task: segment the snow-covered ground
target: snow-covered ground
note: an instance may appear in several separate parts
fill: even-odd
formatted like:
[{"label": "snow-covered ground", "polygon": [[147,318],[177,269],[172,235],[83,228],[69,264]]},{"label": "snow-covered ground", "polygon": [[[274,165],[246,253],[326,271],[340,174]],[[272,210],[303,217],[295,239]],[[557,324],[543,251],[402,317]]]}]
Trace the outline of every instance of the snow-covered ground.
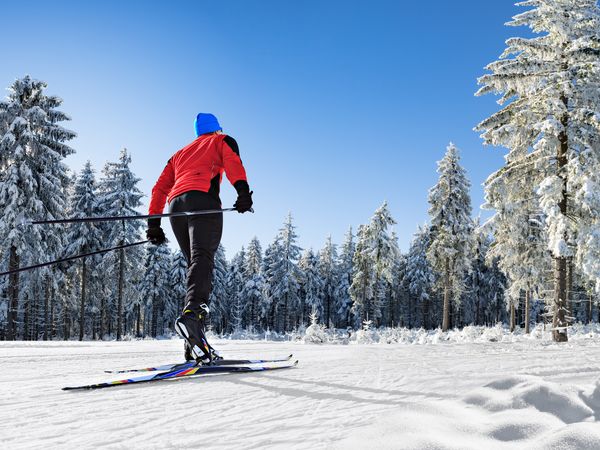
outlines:
[{"label": "snow-covered ground", "polygon": [[182,343],[178,340],[113,342],[0,342],[0,448],[109,448],[113,449],[216,448],[221,449],[304,448],[308,449],[337,448],[521,449],[525,448],[600,449],[600,343],[596,334],[560,346],[541,339],[510,342],[440,342],[433,344],[314,345],[290,342],[218,341],[216,346],[229,357],[278,356],[293,352],[300,361],[299,368],[269,373],[222,375],[118,387],[95,391],[60,391],[63,386],[105,381],[113,378],[102,370],[147,366],[178,361]]}]

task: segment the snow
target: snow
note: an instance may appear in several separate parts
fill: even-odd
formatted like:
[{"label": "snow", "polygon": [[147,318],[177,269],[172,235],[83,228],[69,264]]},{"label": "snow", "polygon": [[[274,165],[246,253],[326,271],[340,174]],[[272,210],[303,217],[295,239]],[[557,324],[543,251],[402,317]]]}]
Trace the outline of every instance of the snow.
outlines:
[{"label": "snow", "polygon": [[134,386],[121,386],[100,391],[63,392],[60,387],[118,379],[103,370],[146,366],[177,361],[183,345],[179,339],[112,342],[0,342],[1,376],[0,447],[15,449],[48,448],[188,448],[301,449],[346,448],[517,449],[529,448],[600,449],[600,340],[597,333],[583,327],[569,343],[557,345],[543,338],[520,335],[511,342],[502,338],[503,329],[487,333],[502,337],[495,343],[478,338],[484,334],[475,328],[462,334],[462,342],[446,340],[448,334],[425,345],[387,344],[314,345],[294,342],[216,340],[216,347],[229,357],[281,356],[292,352],[300,361],[299,368],[269,373],[225,375],[177,380]]}]

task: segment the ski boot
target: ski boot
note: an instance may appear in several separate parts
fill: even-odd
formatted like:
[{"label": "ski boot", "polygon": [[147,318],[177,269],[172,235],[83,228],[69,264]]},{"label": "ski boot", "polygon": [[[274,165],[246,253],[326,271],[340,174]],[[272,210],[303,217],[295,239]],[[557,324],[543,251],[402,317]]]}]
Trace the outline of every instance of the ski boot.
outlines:
[{"label": "ski boot", "polygon": [[198,364],[209,365],[214,361],[221,358],[215,350],[209,345],[204,332],[205,319],[209,311],[207,304],[202,304],[197,308],[186,307],[182,315],[175,320],[175,330],[185,341],[184,351],[186,360],[195,360]]}]

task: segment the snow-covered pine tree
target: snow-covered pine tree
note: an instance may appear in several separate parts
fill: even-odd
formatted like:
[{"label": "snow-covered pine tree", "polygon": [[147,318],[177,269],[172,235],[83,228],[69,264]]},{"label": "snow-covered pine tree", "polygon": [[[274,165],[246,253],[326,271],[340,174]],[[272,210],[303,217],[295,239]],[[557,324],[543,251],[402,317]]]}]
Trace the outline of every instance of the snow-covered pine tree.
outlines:
[{"label": "snow-covered pine tree", "polygon": [[[230,302],[227,285],[228,281],[228,266],[223,245],[219,244],[215,256],[213,274],[212,288],[210,296],[210,320],[213,325],[216,325],[217,332],[221,333],[225,331],[229,317],[229,308]],[[186,285],[184,280],[184,287]]]},{"label": "snow-covered pine tree", "polygon": [[353,326],[359,327],[363,320],[367,319],[371,304],[374,299],[374,294],[375,274],[373,258],[371,252],[372,246],[370,240],[369,226],[365,225],[359,225],[357,235],[357,241],[353,258],[353,266],[352,281],[349,288],[349,292],[352,302]]},{"label": "snow-covered pine tree", "polygon": [[[597,227],[594,223],[600,215],[597,201],[586,202],[597,196],[597,190],[590,194],[589,186],[595,183],[600,155],[599,135],[600,81],[600,68],[597,63],[600,50],[600,12],[596,0],[528,0],[517,5],[533,8],[517,15],[506,25],[515,26],[527,26],[540,36],[529,38],[512,38],[506,41],[507,47],[499,59],[486,67],[490,72],[477,80],[482,86],[476,95],[491,93],[502,94],[499,103],[504,107],[477,126],[486,144],[507,147],[506,164],[500,176],[516,171],[526,176],[530,186],[539,186],[540,204],[546,216],[545,226],[548,236],[548,247],[554,259],[554,292],[552,300],[554,341],[567,341],[568,267],[574,258],[580,268],[585,271],[595,266],[585,262],[598,257],[595,253]],[[598,278],[595,269],[591,269],[591,276]]]},{"label": "snow-covered pine tree", "polygon": [[[18,227],[24,219],[51,219],[62,217],[66,208],[66,190],[69,180],[64,158],[75,151],[65,143],[76,135],[58,124],[70,118],[57,109],[63,102],[59,97],[45,95],[46,83],[26,76],[17,80],[10,86],[8,98],[0,103],[0,182],[0,204],[4,205],[0,218],[0,247],[8,262],[8,269],[13,270],[24,264],[39,262],[39,255],[52,259],[62,252],[62,242],[60,230],[54,227]],[[17,317],[21,296],[31,301],[30,305],[39,298],[48,295],[52,269],[45,268],[20,277],[16,274],[9,277],[8,294],[9,301],[8,312],[7,339],[17,339]],[[28,293],[24,296],[21,287]],[[33,311],[26,311],[30,316]]]},{"label": "snow-covered pine tree", "polygon": [[258,238],[254,237],[249,244],[246,253],[246,260],[244,266],[244,274],[245,284],[242,290],[242,296],[245,298],[246,306],[245,314],[247,327],[256,329],[259,325],[259,318],[260,306],[263,301],[264,289],[264,278],[262,272],[262,249]]},{"label": "snow-covered pine tree", "polygon": [[[167,245],[156,246],[147,244],[146,249],[146,256],[144,262],[144,272],[139,286],[140,296],[140,304],[143,308],[145,318],[144,323],[149,323],[149,329],[144,328],[144,335],[150,334],[153,338],[164,334],[165,328],[165,303],[169,298],[170,294],[169,283],[169,271],[171,260],[171,251]],[[142,322],[140,315],[141,309],[138,307],[132,312],[136,319],[136,334],[139,334],[140,322]]]},{"label": "snow-covered pine tree", "polygon": [[318,259],[318,267],[321,281],[322,281],[321,293],[323,312],[323,322],[326,327],[332,326],[335,319],[335,309],[337,293],[339,286],[340,280],[337,250],[336,245],[332,243],[331,236],[328,236],[324,248],[319,252]]},{"label": "snow-covered pine tree", "polygon": [[454,144],[450,143],[444,157],[438,164],[439,181],[429,192],[429,213],[431,221],[431,239],[427,253],[428,260],[433,270],[437,273],[436,282],[438,288],[444,292],[442,330],[447,331],[450,325],[450,301],[453,300],[455,305],[459,305],[464,286],[465,277],[470,265],[470,257],[473,223],[471,217],[470,183],[467,178],[464,168],[460,166],[458,150]]},{"label": "snow-covered pine tree", "polygon": [[495,210],[494,216],[488,220],[482,232],[486,234],[491,231],[494,242],[487,255],[488,267],[495,258],[498,266],[508,281],[505,297],[511,332],[515,328],[516,316],[523,294],[525,298],[525,324],[528,332],[529,326],[530,298],[534,292],[544,292],[548,281],[551,261],[547,249],[547,237],[544,225],[544,216],[540,210],[538,196],[528,174],[519,168],[507,172],[502,169],[489,177],[484,184],[486,201],[484,208]]},{"label": "snow-covered pine tree", "polygon": [[301,305],[297,312],[299,318],[298,322],[302,324],[307,322],[310,314],[316,314],[318,318],[324,318],[323,292],[322,292],[324,284],[319,269],[319,261],[314,253],[312,249],[307,249],[303,254],[298,264],[300,275],[300,289]]},{"label": "snow-covered pine tree", "polygon": [[[96,216],[98,211],[98,202],[95,175],[89,160],[76,179],[69,201],[69,217],[81,218]],[[70,225],[66,234],[66,248],[63,256],[70,256],[93,252],[102,248],[101,231],[96,223],[88,222],[84,223],[75,223]],[[68,270],[72,275],[77,277],[80,281],[79,339],[83,340],[85,329],[85,310],[87,302],[87,294],[96,290],[99,279],[99,275],[95,268],[101,259],[100,255],[86,258],[82,258],[80,264],[72,264]],[[104,327],[100,326],[100,336]],[[93,322],[90,329],[94,329]],[[104,317],[99,319],[102,323]],[[90,304],[88,308],[94,306]]]},{"label": "snow-covered pine tree", "polygon": [[188,265],[184,254],[179,250],[174,252],[173,251],[169,273],[170,290],[173,303],[172,307],[174,310],[169,316],[169,318],[172,322],[183,310],[187,287],[187,267]]},{"label": "snow-covered pine tree", "polygon": [[421,325],[427,329],[431,326],[430,318],[431,294],[433,290],[435,278],[430,264],[427,258],[427,253],[430,241],[430,227],[426,224],[419,227],[412,240],[407,257],[407,266],[405,274],[405,280],[410,294],[421,311]]},{"label": "snow-covered pine tree", "polygon": [[397,309],[397,295],[401,288],[401,278],[399,275],[399,266],[402,256],[398,244],[398,237],[393,229],[389,236],[390,254],[387,256],[384,269],[382,276],[380,295],[381,301],[381,324],[391,328],[396,321],[395,312]]},{"label": "snow-covered pine tree", "polygon": [[351,324],[350,314],[352,307],[352,301],[349,290],[352,282],[353,272],[353,258],[355,251],[354,236],[351,228],[349,228],[341,248],[338,266],[339,282],[335,291],[335,313],[334,318],[336,326],[346,327]]},{"label": "snow-covered pine tree", "polygon": [[242,291],[245,284],[244,274],[245,252],[244,246],[231,260],[230,269],[227,274],[227,290],[229,301],[228,309],[222,312],[227,318],[227,326],[233,333],[238,333],[242,330],[243,322],[243,317],[245,306],[245,301],[242,295]]},{"label": "snow-covered pine tree", "polygon": [[[135,209],[141,206],[140,198],[144,195],[137,186],[140,180],[133,173],[130,168],[131,158],[127,150],[122,149],[118,162],[110,162],[105,165],[99,188],[99,213],[108,216],[134,215],[140,213]],[[116,293],[117,305],[112,305],[116,318],[116,338],[120,341],[123,331],[123,302],[126,297],[130,302],[139,294],[136,289],[137,284],[141,279],[142,273],[139,262],[144,259],[143,250],[138,247],[133,247],[126,250],[122,249],[118,251],[107,253],[104,259],[105,268],[107,277],[115,277],[115,283],[106,283],[109,297],[113,298],[116,283]],[[144,224],[141,220],[129,220],[125,221],[106,222],[102,227],[104,235],[103,243],[108,246],[117,246],[135,242],[141,240],[141,230]]]},{"label": "snow-covered pine tree", "polygon": [[361,320],[371,319],[376,325],[381,317],[386,294],[385,283],[393,283],[393,265],[399,254],[397,243],[392,238],[388,230],[395,222],[388,209],[387,202],[384,202],[382,206],[376,210],[368,226],[359,230],[354,262],[355,272],[350,291],[354,301],[354,308],[360,308]]},{"label": "snow-covered pine tree", "polygon": [[268,288],[271,302],[273,302],[278,319],[275,324],[275,328],[279,331],[287,331],[291,329],[290,315],[300,306],[299,287],[300,272],[297,265],[300,257],[301,248],[296,244],[297,236],[290,212],[274,241],[272,248],[274,252],[269,255],[269,266],[267,270]]}]

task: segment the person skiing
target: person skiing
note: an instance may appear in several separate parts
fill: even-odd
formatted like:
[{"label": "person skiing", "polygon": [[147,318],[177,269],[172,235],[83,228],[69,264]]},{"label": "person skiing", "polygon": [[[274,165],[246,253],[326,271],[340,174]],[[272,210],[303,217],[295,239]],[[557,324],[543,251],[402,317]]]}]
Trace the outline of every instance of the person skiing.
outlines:
[{"label": "person skiing", "polygon": [[[221,209],[219,193],[223,171],[237,192],[237,199],[233,207],[240,213],[250,211],[253,205],[252,196],[247,180],[245,169],[240,158],[238,145],[234,138],[224,133],[216,117],[209,113],[199,113],[195,120],[196,139],[178,151],[170,158],[153,188],[149,209],[149,215],[162,214],[166,201],[170,212],[186,212]],[[195,360],[203,364],[209,364],[220,357],[206,339],[204,328],[209,310],[209,296],[212,289],[214,258],[222,236],[223,216],[221,212],[185,217],[171,217],[170,222],[179,246],[188,263],[186,296],[184,309],[175,322],[176,331],[185,341],[185,360]],[[148,220],[147,238],[152,244],[161,245],[166,241],[160,218],[152,218]]]}]

